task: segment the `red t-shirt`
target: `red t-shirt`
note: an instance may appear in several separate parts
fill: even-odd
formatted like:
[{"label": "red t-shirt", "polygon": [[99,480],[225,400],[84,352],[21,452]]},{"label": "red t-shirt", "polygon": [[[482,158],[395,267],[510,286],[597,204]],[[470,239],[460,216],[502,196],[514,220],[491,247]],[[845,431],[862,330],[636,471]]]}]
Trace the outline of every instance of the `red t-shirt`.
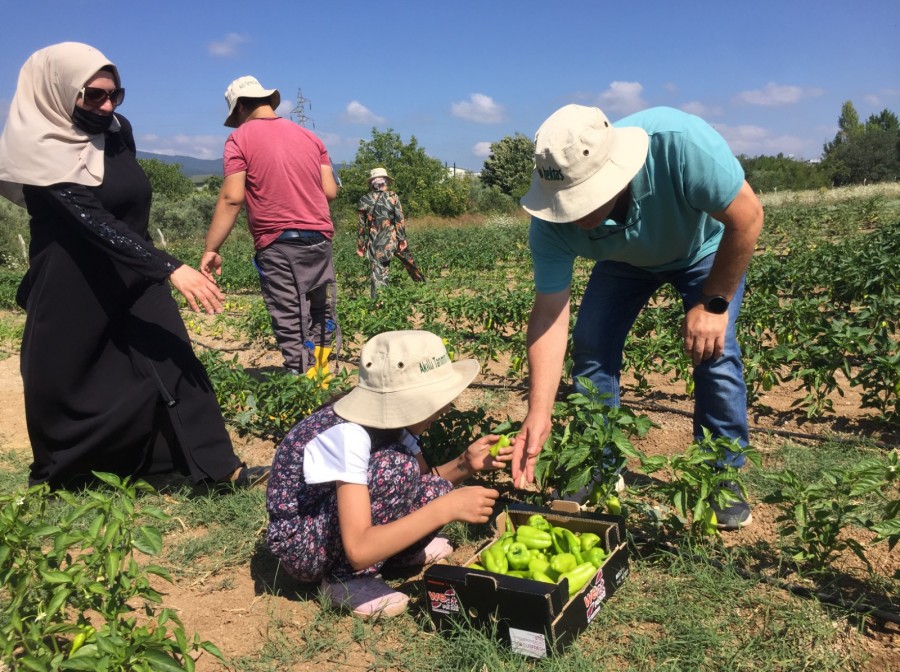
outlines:
[{"label": "red t-shirt", "polygon": [[299,229],[317,231],[331,239],[334,229],[322,183],[321,166],[330,166],[330,160],[324,144],[310,131],[284,118],[264,118],[246,121],[230,135],[225,144],[223,159],[225,176],[246,170],[245,194],[249,227],[256,249],[261,249],[272,243],[285,229]]}]

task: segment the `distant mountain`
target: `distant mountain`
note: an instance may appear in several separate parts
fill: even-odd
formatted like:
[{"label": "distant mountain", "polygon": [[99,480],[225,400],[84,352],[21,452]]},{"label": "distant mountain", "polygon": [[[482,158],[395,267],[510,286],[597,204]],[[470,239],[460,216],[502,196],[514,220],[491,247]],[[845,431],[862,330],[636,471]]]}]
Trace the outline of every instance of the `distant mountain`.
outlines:
[{"label": "distant mountain", "polygon": [[155,159],[168,164],[176,163],[181,164],[181,172],[188,177],[216,175],[223,176],[223,170],[222,159],[203,159],[187,156],[158,154],[137,150],[137,158],[144,159]]}]

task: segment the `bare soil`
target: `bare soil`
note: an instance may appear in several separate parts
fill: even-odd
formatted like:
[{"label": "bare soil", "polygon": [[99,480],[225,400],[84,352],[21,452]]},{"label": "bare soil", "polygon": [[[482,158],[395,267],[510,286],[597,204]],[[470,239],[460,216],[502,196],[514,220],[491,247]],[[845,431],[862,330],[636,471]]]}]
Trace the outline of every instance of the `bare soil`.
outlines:
[{"label": "bare soil", "polygon": [[[229,659],[257,654],[264,642],[274,619],[301,624],[310,621],[320,608],[314,589],[285,577],[266,553],[259,553],[249,565],[225,570],[191,582],[158,586],[166,593],[165,605],[177,609],[189,633],[195,632],[218,645]],[[891,447],[897,445],[897,436],[875,421],[870,410],[861,409],[854,389],[844,386],[844,396],[834,397],[835,415],[812,421],[790,407],[796,391],[779,387],[766,394],[751,410],[752,438],[764,459],[786,440],[809,446],[811,451],[826,437],[835,439],[865,436]],[[676,454],[691,442],[691,401],[681,386],[651,377],[653,394],[639,398],[628,392],[628,380],[624,380],[623,403],[648,415],[658,426],[636,445],[647,454]],[[13,354],[0,361],[0,446],[28,455],[30,451],[24,413],[18,355]],[[457,402],[462,409],[481,404],[489,405],[495,417],[523,418],[526,406],[522,390],[502,387],[508,380],[499,375],[506,371],[506,362],[492,363],[484,375]],[[848,647],[862,647],[870,657],[866,670],[875,671],[900,670],[900,629],[896,624],[870,623],[861,634],[851,630],[845,639]],[[754,524],[742,531],[723,535],[724,544],[778,549],[775,507],[752,500]],[[227,344],[201,335],[195,338],[198,347],[224,347],[239,354],[239,361],[250,370],[279,366],[279,357],[271,348],[249,347],[236,343]],[[236,450],[248,464],[269,464],[276,446],[270,441],[233,435]],[[900,570],[900,553],[890,553],[885,543],[866,546],[866,554],[877,574],[890,577]],[[368,668],[372,661],[363,649],[340,659],[293,666],[296,670]],[[849,577],[864,577],[867,569],[849,553],[836,564]],[[474,548],[458,547],[450,561],[460,562],[471,556]],[[198,663],[199,670],[221,670],[208,655]],[[419,575],[412,575],[404,585],[414,592]]]}]

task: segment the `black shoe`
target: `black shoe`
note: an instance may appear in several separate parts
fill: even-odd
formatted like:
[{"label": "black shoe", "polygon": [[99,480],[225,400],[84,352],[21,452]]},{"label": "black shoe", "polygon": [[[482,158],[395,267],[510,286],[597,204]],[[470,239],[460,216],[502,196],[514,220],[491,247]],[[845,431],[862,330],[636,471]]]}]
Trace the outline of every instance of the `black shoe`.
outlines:
[{"label": "black shoe", "polygon": [[271,466],[258,466],[252,467],[242,466],[236,478],[229,483],[236,489],[251,488],[266,482],[270,474]]},{"label": "black shoe", "polygon": [[737,483],[733,481],[724,481],[719,488],[730,491],[732,498],[721,508],[713,498],[710,502],[710,506],[716,515],[718,529],[728,531],[734,531],[752,524],[752,517],[749,504],[745,500]]}]

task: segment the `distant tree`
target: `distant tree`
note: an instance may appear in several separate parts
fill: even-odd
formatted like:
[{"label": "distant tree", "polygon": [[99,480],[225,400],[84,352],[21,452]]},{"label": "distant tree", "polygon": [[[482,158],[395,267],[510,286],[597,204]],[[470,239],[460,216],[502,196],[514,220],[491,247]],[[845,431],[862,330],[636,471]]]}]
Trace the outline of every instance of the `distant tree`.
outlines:
[{"label": "distant tree", "polygon": [[150,181],[154,194],[174,199],[179,199],[191,194],[195,189],[192,181],[181,172],[181,164],[175,163],[166,163],[156,159],[137,159]]},{"label": "distant tree", "polygon": [[868,182],[892,181],[900,179],[900,122],[894,113],[886,109],[875,115],[871,115],[865,123],[861,124],[852,102],[844,102],[838,122],[839,130],[834,139],[824,147],[823,169],[835,185],[858,184]]},{"label": "distant tree", "polygon": [[491,144],[489,156],[484,163],[480,178],[486,186],[495,188],[517,200],[527,192],[531,183],[534,160],[534,144],[532,140],[524,135],[517,133],[512,136],[507,136],[496,142]]},{"label": "distant tree", "polygon": [[202,189],[207,192],[218,194],[224,181],[223,177],[219,175],[211,175],[203,182]]},{"label": "distant tree", "polygon": [[466,211],[468,203],[468,187],[464,181],[451,177],[441,161],[429,156],[413,135],[407,144],[392,129],[382,132],[373,127],[371,140],[361,140],[353,163],[343,165],[340,171],[342,185],[338,199],[347,207],[355,208],[360,197],[368,191],[368,178],[371,168],[384,167],[394,180],[391,189],[399,194],[406,216],[428,214],[447,216],[458,216]]},{"label": "distant tree", "polygon": [[779,154],[775,156],[769,156],[747,157],[743,155],[737,157],[744,169],[747,181],[756,191],[762,191],[766,192],[778,189],[787,190],[798,190],[813,189],[830,185],[830,179],[821,169],[820,165],[798,160]]}]

